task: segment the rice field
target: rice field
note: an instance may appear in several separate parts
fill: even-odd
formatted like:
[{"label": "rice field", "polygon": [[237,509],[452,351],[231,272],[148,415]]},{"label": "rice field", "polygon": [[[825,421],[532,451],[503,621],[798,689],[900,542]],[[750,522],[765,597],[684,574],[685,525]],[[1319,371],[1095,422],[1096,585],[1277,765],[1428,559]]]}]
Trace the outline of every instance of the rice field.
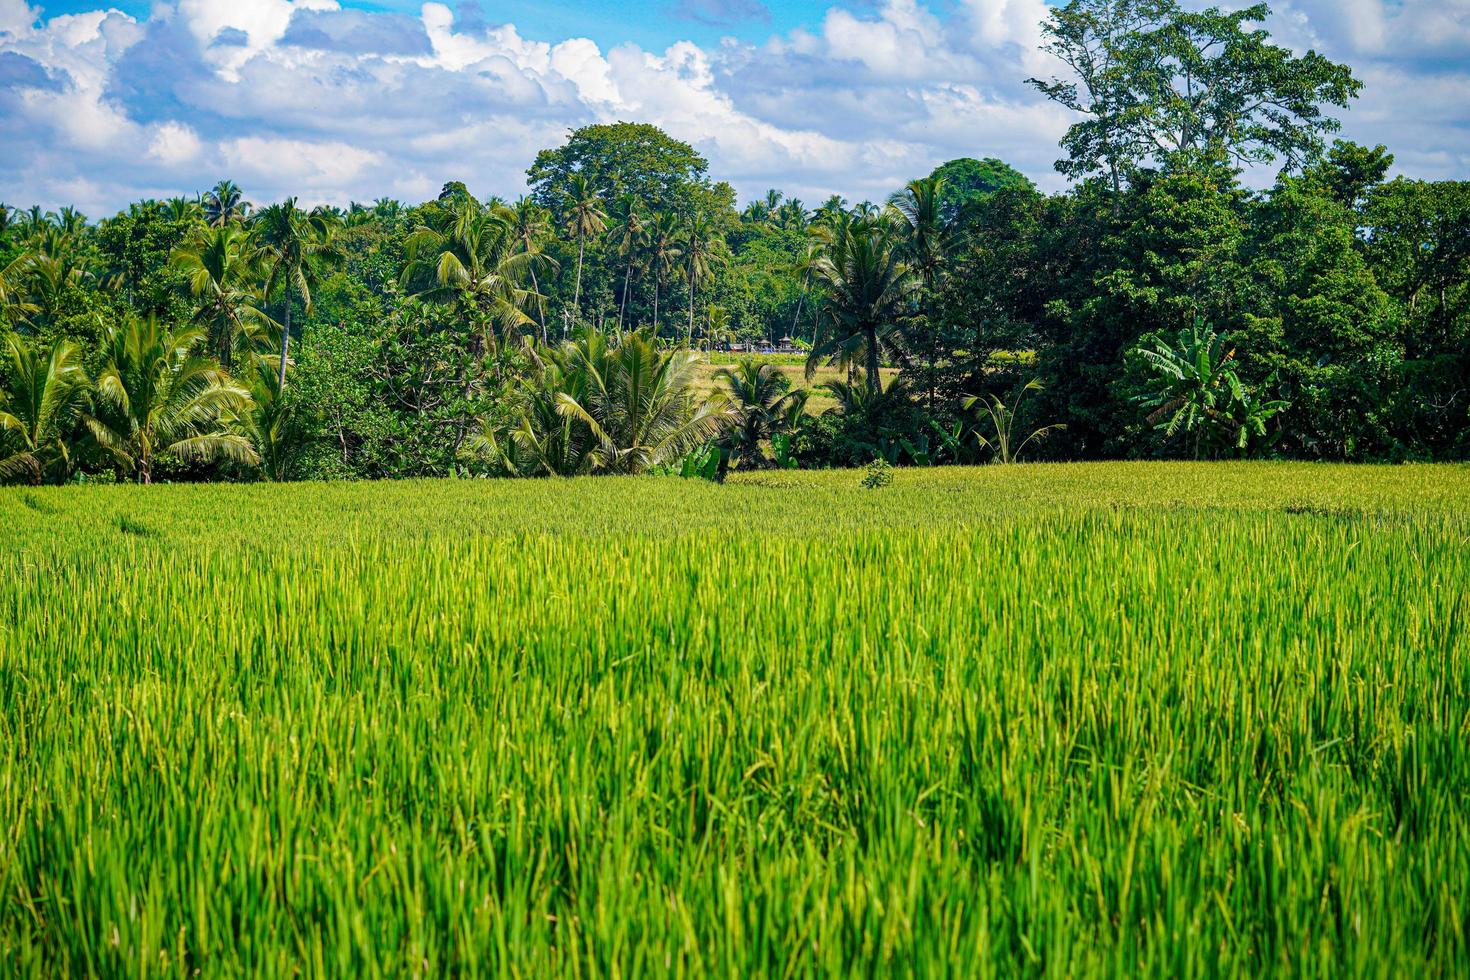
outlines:
[{"label": "rice field", "polygon": [[723,486],[673,479],[0,489],[0,974],[25,976],[916,976],[1462,976],[1470,965],[1470,467],[1108,464],[897,471],[892,487],[867,491],[856,472],[751,474]]}]

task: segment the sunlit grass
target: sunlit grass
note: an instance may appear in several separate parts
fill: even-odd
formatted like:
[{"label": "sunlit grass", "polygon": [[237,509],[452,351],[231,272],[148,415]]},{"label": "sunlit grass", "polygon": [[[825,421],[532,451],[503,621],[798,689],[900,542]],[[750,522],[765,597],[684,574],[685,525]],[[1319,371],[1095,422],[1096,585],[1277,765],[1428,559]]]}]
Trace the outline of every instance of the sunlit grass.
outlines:
[{"label": "sunlit grass", "polygon": [[2,490],[0,499],[0,963],[18,974],[261,974],[772,975],[1443,975],[1463,970],[1470,917],[1470,473],[1465,468],[1146,464],[900,471],[890,489],[864,491],[857,473],[753,474],[724,487],[674,479]]}]

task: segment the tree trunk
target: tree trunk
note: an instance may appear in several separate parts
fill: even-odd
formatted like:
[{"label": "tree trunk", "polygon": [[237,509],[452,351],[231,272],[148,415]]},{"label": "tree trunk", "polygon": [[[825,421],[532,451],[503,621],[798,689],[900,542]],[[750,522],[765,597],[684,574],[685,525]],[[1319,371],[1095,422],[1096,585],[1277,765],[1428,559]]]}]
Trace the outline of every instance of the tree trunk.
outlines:
[{"label": "tree trunk", "polygon": [[661,287],[661,276],[656,277],[655,300],[653,310],[653,314],[654,336],[657,337],[659,332],[659,306]]},{"label": "tree trunk", "polygon": [[580,286],[582,275],[584,251],[585,251],[585,236],[579,236],[579,248],[576,281],[574,292],[574,308],[580,313]]},{"label": "tree trunk", "polygon": [[692,348],[692,332],[694,321],[695,285],[695,276],[691,268],[690,279],[690,290],[688,327],[686,335],[686,348]]},{"label": "tree trunk", "polygon": [[630,285],[632,266],[631,260],[626,268],[624,286],[620,308],[618,327],[618,331],[620,338],[624,327],[624,321]]},{"label": "tree trunk", "polygon": [[278,391],[283,392],[285,384],[290,341],[291,321],[291,290],[288,282],[285,293],[285,309],[281,353],[278,374]]},{"label": "tree trunk", "polygon": [[546,325],[544,297],[540,293],[538,281],[533,266],[530,270],[533,286],[533,290],[537,295],[537,301],[542,340],[543,344],[548,343],[547,329]]},{"label": "tree trunk", "polygon": [[865,327],[866,355],[866,368],[868,376],[868,386],[871,393],[876,394],[881,391],[881,381],[876,330],[873,326]]}]

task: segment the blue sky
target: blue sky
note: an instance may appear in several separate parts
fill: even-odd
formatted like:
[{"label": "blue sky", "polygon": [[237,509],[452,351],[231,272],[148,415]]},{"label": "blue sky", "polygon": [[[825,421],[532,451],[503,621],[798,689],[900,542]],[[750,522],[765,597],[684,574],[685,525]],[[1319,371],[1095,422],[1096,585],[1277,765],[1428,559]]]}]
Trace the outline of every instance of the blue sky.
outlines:
[{"label": "blue sky", "polygon": [[[1051,190],[1065,186],[1052,167],[1070,117],[1024,84],[1026,78],[1061,70],[1038,46],[1047,0],[654,0],[650,2],[500,0],[361,3],[357,0],[61,0],[0,0],[0,201],[19,206],[73,204],[96,216],[139,198],[192,194],[229,176],[257,203],[297,194],[304,203],[429,198],[447,180],[464,180],[476,193],[516,196],[536,151],[559,144],[573,126],[624,119],[651,122],[694,145],[745,200],[774,187],[813,203],[835,192],[851,200],[874,199],[958,156],[999,156]],[[1280,43],[1348,62],[1365,84],[1364,95],[1344,117],[1344,136],[1395,151],[1399,172],[1430,178],[1470,177],[1470,0],[1275,0],[1267,26]]]},{"label": "blue sky", "polygon": [[[798,28],[816,29],[834,0],[629,0],[579,0],[575,3],[555,3],[533,0],[478,0],[479,15],[488,20],[515,23],[527,36],[542,40],[559,39],[575,35],[586,36],[605,47],[630,42],[646,47],[665,47],[682,39],[710,45],[728,37],[759,42],[773,33],[783,33]],[[46,16],[81,13],[103,6],[114,7],[140,20],[147,17],[153,0],[116,0],[102,5],[93,0],[49,0],[38,5]],[[344,2],[342,6],[366,11],[416,14],[422,4],[416,0],[382,0],[378,2]],[[850,9],[874,8],[873,3],[848,3]]]}]

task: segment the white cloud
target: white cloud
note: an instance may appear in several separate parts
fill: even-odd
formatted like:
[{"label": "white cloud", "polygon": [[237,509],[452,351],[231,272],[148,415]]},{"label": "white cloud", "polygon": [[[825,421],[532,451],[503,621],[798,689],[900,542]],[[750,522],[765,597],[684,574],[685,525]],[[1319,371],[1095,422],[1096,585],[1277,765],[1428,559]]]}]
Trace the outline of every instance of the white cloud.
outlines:
[{"label": "white cloud", "polygon": [[[226,175],[240,181],[256,202],[297,194],[306,202],[364,200],[391,193],[413,201],[433,195],[445,180],[463,179],[479,193],[517,194],[536,150],[560,143],[568,129],[591,122],[625,119],[657,123],[710,157],[712,173],[749,197],[773,185],[814,202],[832,193],[872,200],[955,155],[1000,156],[1050,188],[1062,186],[1050,167],[1069,119],[1023,83],[1055,68],[1039,47],[1046,0],[885,0],[875,5],[838,0],[815,31],[800,30],[753,45],[730,41],[708,48],[685,42],[656,52],[625,44],[605,50],[586,38],[531,40],[514,25],[467,27],[446,3],[425,3],[417,17],[340,10],[337,0],[158,0],[146,22],[104,9],[44,20],[22,0],[0,0],[0,56],[13,55],[0,96],[0,200],[114,209],[134,198],[193,192]],[[1369,87],[1346,120],[1346,136],[1391,145],[1404,168],[1426,177],[1464,176],[1470,161],[1470,0],[1282,0],[1269,26],[1283,42],[1351,62]]]}]

